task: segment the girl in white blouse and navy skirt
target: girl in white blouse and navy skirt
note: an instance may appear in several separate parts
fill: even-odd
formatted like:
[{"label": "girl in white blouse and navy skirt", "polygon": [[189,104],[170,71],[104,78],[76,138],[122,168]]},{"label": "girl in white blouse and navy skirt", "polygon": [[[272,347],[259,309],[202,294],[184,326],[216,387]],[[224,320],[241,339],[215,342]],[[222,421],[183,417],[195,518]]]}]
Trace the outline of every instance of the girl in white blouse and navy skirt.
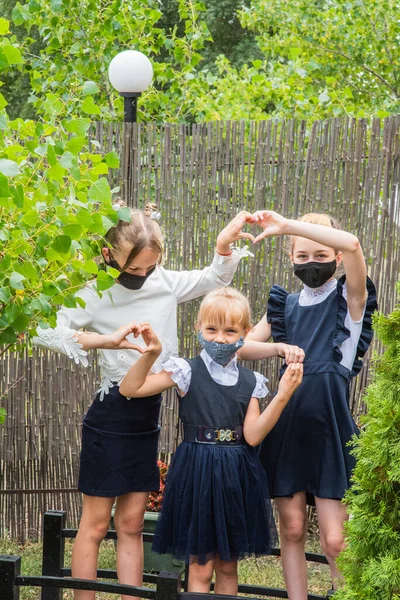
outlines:
[{"label": "girl in white blouse and navy skirt", "polygon": [[[77,363],[87,366],[87,349],[100,348],[101,386],[83,421],[81,462],[78,487],[83,494],[83,510],[72,558],[73,577],[95,580],[99,545],[108,530],[112,506],[116,498],[115,525],[118,534],[117,565],[119,580],[124,584],[140,585],[142,581],[143,561],[142,530],[143,518],[150,491],[159,490],[159,473],[157,465],[158,422],[161,394],[131,401],[119,393],[119,383],[145,347],[143,340],[132,343],[133,317],[137,323],[150,320],[165,349],[157,364],[162,364],[169,357],[177,354],[177,305],[201,296],[217,287],[229,285],[240,259],[246,252],[231,249],[231,243],[242,238],[254,239],[251,234],[241,231],[246,222],[251,223],[253,217],[247,212],[240,212],[218,236],[215,256],[212,265],[202,270],[174,272],[162,268],[162,232],[151,210],[133,210],[131,222],[121,221],[106,234],[107,245],[102,250],[104,261],[121,272],[114,286],[100,296],[97,291],[95,282],[89,284],[77,294],[85,303],[85,307],[63,308],[58,312],[57,327],[53,329],[39,330],[35,344],[66,354]],[[75,600],[94,600],[95,592],[75,591]]]}]

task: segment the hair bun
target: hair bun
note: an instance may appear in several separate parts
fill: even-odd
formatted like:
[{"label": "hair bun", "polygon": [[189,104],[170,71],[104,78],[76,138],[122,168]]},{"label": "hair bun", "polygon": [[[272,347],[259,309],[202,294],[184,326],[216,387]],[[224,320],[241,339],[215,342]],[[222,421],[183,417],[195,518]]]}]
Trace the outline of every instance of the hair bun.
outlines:
[{"label": "hair bun", "polygon": [[144,211],[143,211],[146,216],[150,216],[153,212],[157,212],[157,205],[154,203],[147,203],[145,206]]},{"label": "hair bun", "polygon": [[157,205],[154,203],[147,203],[143,211],[145,215],[150,217],[151,219],[158,220],[161,218],[161,214],[157,209]]}]

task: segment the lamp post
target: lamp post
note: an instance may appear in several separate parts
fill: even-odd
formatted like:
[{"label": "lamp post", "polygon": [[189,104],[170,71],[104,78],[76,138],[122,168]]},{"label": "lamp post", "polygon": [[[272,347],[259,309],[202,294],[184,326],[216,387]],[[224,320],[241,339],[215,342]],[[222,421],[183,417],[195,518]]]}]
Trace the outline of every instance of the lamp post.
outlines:
[{"label": "lamp post", "polygon": [[122,150],[122,162],[121,166],[122,184],[122,196],[124,200],[129,206],[135,203],[134,193],[135,185],[130,176],[135,177],[135,154],[134,150],[135,144],[134,134],[136,133],[132,124],[137,122],[137,98],[150,86],[153,76],[153,69],[150,61],[145,55],[140,52],[132,50],[127,50],[119,53],[111,60],[108,71],[109,79],[112,85],[124,99],[124,132]]},{"label": "lamp post", "polygon": [[108,71],[109,80],[114,87],[124,99],[124,122],[129,123],[137,122],[137,98],[150,86],[153,76],[153,69],[150,61],[143,53],[133,50],[127,50],[121,52],[114,57],[110,63]]}]

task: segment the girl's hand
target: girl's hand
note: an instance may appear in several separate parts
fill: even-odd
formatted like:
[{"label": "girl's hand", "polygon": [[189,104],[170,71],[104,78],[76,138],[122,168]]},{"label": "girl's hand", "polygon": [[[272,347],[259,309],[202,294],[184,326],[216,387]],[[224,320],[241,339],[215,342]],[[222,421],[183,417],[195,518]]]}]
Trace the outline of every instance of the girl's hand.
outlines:
[{"label": "girl's hand", "polygon": [[159,355],[162,351],[162,346],[160,341],[151,327],[148,323],[144,323],[139,326],[141,335],[146,345],[146,348],[141,350],[143,354],[150,353]]},{"label": "girl's hand", "polygon": [[269,236],[276,235],[282,235],[286,233],[286,231],[288,220],[274,211],[269,211],[265,210],[263,211],[258,211],[252,215],[254,220],[254,224],[258,225],[264,229],[264,232],[260,234],[255,238],[254,243],[256,243],[262,239]]},{"label": "girl's hand", "polygon": [[301,383],[303,378],[303,364],[299,362],[289,364],[285,372],[280,381],[278,388],[278,394],[282,394],[286,398],[290,398]]},{"label": "girl's hand", "polygon": [[128,335],[133,334],[136,339],[141,333],[140,325],[133,321],[129,323],[120,327],[112,334],[108,336],[109,340],[105,347],[105,348],[110,349],[132,349],[141,353],[145,352],[143,348],[137,345],[130,342],[127,338]]},{"label": "girl's hand", "polygon": [[296,363],[304,363],[305,354],[303,349],[297,346],[283,343],[278,343],[278,355],[284,358],[287,364]]},{"label": "girl's hand", "polygon": [[242,231],[243,228],[246,223],[252,224],[254,219],[250,212],[240,211],[232,220],[219,234],[217,240],[217,252],[221,254],[229,254],[231,251],[230,244],[240,239],[250,239],[254,244],[254,237],[252,234]]}]

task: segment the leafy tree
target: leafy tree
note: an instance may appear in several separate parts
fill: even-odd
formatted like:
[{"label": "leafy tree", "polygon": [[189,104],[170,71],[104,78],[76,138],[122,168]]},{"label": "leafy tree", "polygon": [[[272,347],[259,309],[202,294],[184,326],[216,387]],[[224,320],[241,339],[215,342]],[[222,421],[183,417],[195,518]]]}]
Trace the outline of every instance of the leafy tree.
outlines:
[{"label": "leafy tree", "polygon": [[[255,38],[255,34],[241,25],[238,12],[241,8],[249,8],[251,4],[250,0],[204,0],[205,11],[203,17],[213,40],[206,43],[201,53],[203,59],[200,64],[201,70],[206,69],[213,71],[217,71],[215,63],[218,57],[224,56],[234,68],[240,68],[246,63],[263,57]],[[179,20],[178,5],[178,0],[162,0],[162,15],[157,25],[168,31],[177,26],[179,35],[184,35],[184,24]]]},{"label": "leafy tree", "polygon": [[266,58],[262,68],[266,79],[265,88],[275,107],[273,113],[280,116],[317,117],[328,117],[344,114],[356,116],[374,115],[381,116],[400,111],[400,57],[398,51],[398,42],[400,34],[400,6],[396,0],[294,0],[289,3],[282,0],[253,0],[250,8],[244,8],[241,12],[242,24],[258,34],[258,43]]},{"label": "leafy tree", "polygon": [[[75,292],[86,280],[97,276],[99,291],[103,290],[115,283],[111,274],[99,270],[94,258],[99,252],[99,239],[119,217],[111,205],[111,191],[106,176],[110,168],[118,167],[118,158],[114,152],[103,155],[88,148],[87,133],[91,125],[90,118],[69,119],[61,117],[67,112],[61,99],[49,92],[42,106],[45,120],[9,120],[5,109],[6,101],[0,93],[0,345],[7,347],[14,344],[39,324],[46,327],[48,323],[54,324],[56,305],[76,306]],[[12,66],[24,64],[16,39],[9,35],[9,22],[0,18],[0,70],[5,71]],[[119,211],[120,218],[128,218],[125,208]]]},{"label": "leafy tree", "polygon": [[[16,68],[3,73],[2,78],[3,87],[2,91],[8,103],[7,110],[9,117],[13,119],[19,117],[25,119],[34,119],[36,115],[33,105],[27,101],[31,92],[30,79],[28,69],[29,65],[18,65]],[[0,0],[0,13],[6,20],[11,21],[12,12],[17,0]],[[30,31],[30,47],[33,54],[38,54],[41,45],[37,33],[34,29]],[[25,39],[27,35],[25,27],[14,27],[13,32],[19,42]]]},{"label": "leafy tree", "polygon": [[[178,12],[184,28],[183,36],[179,36],[176,28],[169,33],[157,25],[161,17],[160,4],[157,0],[138,1],[134,0],[67,0],[44,0],[39,3],[32,0],[22,6],[18,1],[13,11],[14,24],[36,28],[45,45],[38,56],[30,56],[30,73],[33,92],[32,100],[40,111],[44,95],[56,95],[62,101],[65,114],[83,117],[89,115],[99,120],[114,119],[122,114],[122,100],[112,88],[108,80],[107,71],[111,59],[123,49],[132,48],[156,58],[162,50],[166,56],[164,61],[153,61],[155,73],[155,84],[146,92],[140,105],[143,120],[159,120],[182,121],[191,119],[193,100],[198,94],[199,81],[196,77],[196,67],[201,59],[200,51],[209,37],[208,29],[200,16],[205,7],[202,3],[185,0],[178,0]],[[76,100],[78,94],[86,97]]]},{"label": "leafy tree", "polygon": [[348,546],[340,558],[340,567],[345,577],[346,586],[335,594],[338,600],[399,600],[400,596],[400,397],[400,306],[397,306],[391,315],[387,316],[381,314],[374,317],[374,328],[379,338],[386,348],[384,355],[376,362],[376,372],[372,383],[367,390],[366,400],[368,407],[368,413],[364,419],[364,428],[354,450],[357,462],[354,474],[354,485],[346,496],[352,518],[347,525]]}]

